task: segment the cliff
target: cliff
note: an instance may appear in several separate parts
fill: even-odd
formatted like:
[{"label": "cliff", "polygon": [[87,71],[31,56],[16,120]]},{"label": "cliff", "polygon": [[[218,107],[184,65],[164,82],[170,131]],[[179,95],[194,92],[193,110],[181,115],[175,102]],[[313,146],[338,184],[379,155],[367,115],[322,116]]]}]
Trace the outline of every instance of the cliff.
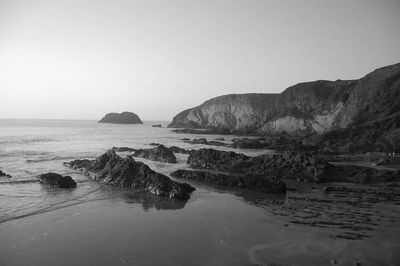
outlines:
[{"label": "cliff", "polygon": [[269,116],[274,110],[275,102],[279,95],[280,94],[257,94],[234,94],[217,97],[209,100],[202,104],[201,106],[186,110],[174,117],[173,121],[168,127],[205,128],[213,128],[235,130],[256,130],[262,126],[266,116]]},{"label": "cliff", "polygon": [[131,112],[123,112],[121,113],[109,113],[104,116],[100,121],[97,122],[102,123],[109,123],[128,124],[141,124],[143,123],[139,117],[135,114]]},{"label": "cliff", "polygon": [[359,80],[318,81],[301,83],[288,88],[280,94],[245,94],[220,96],[209,100],[199,106],[184,111],[175,116],[169,127],[228,129],[234,132],[249,132],[261,134],[283,132],[294,134],[325,133],[359,127],[365,124],[376,122],[385,128],[399,128],[400,106],[400,63],[375,70]]}]

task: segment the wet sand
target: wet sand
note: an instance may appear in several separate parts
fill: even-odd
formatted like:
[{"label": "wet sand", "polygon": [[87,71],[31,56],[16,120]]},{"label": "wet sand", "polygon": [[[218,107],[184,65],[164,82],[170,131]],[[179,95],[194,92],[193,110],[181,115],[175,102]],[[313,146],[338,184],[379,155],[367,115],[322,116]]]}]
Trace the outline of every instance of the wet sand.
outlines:
[{"label": "wet sand", "polygon": [[[302,192],[290,192],[286,198],[278,199],[255,199],[239,192],[227,193],[204,186],[198,186],[197,190],[186,204],[178,205],[173,202],[153,202],[149,199],[125,193],[104,191],[105,198],[96,200],[82,201],[70,206],[60,206],[42,213],[0,223],[0,265],[177,265],[399,265],[400,257],[400,206],[391,202],[375,202],[365,207],[370,213],[383,218],[372,225],[365,238],[351,239],[332,237],[338,230],[353,231],[330,226],[322,227],[292,222],[296,220],[319,221],[336,212],[345,205],[325,201],[326,211],[319,210],[320,216],[312,218],[299,217],[312,210],[316,211],[320,206],[321,200],[334,196],[321,193],[302,194]],[[297,205],[290,205],[295,197],[320,198],[319,204],[309,200],[307,207]],[[359,205],[352,205],[353,211],[359,209]],[[338,209],[331,208],[334,204]]]}]

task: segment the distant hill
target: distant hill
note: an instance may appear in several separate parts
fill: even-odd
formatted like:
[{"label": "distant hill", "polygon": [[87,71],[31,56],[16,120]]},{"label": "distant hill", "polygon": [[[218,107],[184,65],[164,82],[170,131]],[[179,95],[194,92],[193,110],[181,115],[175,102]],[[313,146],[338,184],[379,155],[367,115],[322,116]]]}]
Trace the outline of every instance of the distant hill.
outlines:
[{"label": "distant hill", "polygon": [[97,122],[102,123],[109,123],[128,124],[141,124],[143,123],[139,117],[135,113],[129,112],[123,112],[121,113],[109,113],[104,116],[100,121]]}]

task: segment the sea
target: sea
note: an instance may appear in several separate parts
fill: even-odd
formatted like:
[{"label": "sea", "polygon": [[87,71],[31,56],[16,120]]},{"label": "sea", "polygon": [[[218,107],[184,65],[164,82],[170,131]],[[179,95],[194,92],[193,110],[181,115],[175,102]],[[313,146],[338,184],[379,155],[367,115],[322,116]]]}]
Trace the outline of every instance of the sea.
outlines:
[{"label": "sea", "polygon": [[[91,180],[79,171],[64,167],[63,162],[79,159],[94,159],[113,147],[150,148],[152,142],[189,149],[212,148],[237,152],[252,156],[274,152],[269,150],[251,150],[188,144],[182,138],[206,138],[211,141],[222,137],[228,144],[236,135],[200,135],[178,134],[167,128],[168,121],[146,121],[142,124],[131,125],[98,123],[91,120],[21,120],[1,119],[0,124],[0,169],[13,177],[0,177],[0,265],[329,265],[337,262],[341,265],[354,265],[358,262],[368,265],[369,260],[383,265],[392,265],[394,247],[400,243],[386,236],[385,226],[380,232],[381,242],[366,240],[356,242],[344,239],[336,240],[330,236],[331,232],[327,229],[290,223],[290,214],[276,215],[276,208],[259,204],[257,194],[245,191],[234,191],[185,180],[197,189],[188,201],[171,200],[155,196],[146,192],[112,187]],[[72,177],[78,184],[76,189],[56,189],[42,186],[35,177],[46,172],[54,172]],[[188,155],[176,154],[178,163],[174,164],[156,162],[140,158],[134,159],[144,162],[154,170],[168,176],[175,170],[189,168],[186,163]],[[285,202],[288,195],[267,195],[271,202]],[[398,206],[389,206],[393,208],[397,219],[399,210]],[[151,125],[162,124],[161,128]]]}]

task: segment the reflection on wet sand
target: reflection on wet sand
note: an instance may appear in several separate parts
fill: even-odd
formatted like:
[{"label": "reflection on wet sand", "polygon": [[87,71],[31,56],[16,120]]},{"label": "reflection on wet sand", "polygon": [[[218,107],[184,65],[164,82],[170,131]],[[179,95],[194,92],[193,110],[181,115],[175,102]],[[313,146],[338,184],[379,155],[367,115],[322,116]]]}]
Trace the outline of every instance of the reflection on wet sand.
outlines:
[{"label": "reflection on wet sand", "polygon": [[148,210],[153,208],[157,210],[164,210],[183,209],[188,201],[182,200],[172,199],[165,197],[160,197],[145,191],[138,191],[136,192],[125,192],[123,199],[128,203],[133,204],[137,204],[135,203],[141,204],[144,211],[148,211]]}]

